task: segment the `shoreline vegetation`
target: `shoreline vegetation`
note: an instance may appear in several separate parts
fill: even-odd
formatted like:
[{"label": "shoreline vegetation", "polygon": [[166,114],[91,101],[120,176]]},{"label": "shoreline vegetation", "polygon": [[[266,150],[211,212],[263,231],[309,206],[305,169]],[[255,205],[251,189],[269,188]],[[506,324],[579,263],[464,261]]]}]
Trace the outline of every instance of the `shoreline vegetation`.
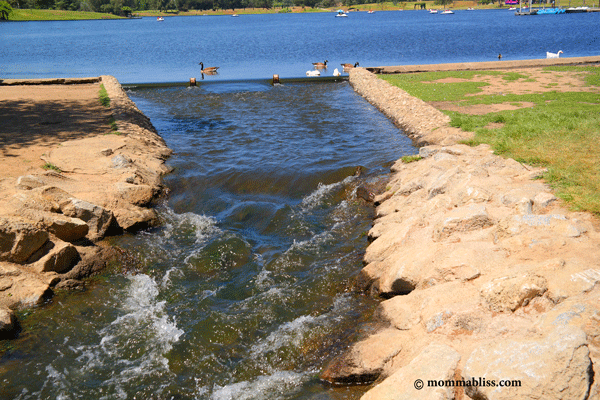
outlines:
[{"label": "shoreline vegetation", "polygon": [[[350,12],[383,11],[425,11],[431,9],[440,9],[465,10],[469,8],[492,10],[508,10],[509,6],[494,3],[480,4],[476,1],[455,1],[442,4],[438,1],[389,2],[384,2],[350,5],[352,6],[338,5],[330,7],[321,7],[285,6],[281,4],[276,4],[272,7],[266,8],[247,8],[196,10],[178,10],[174,9],[160,10],[131,10],[131,17],[121,16],[110,13],[53,9],[39,9],[13,8],[8,17],[8,21],[37,21],[115,19],[129,19],[133,17],[203,16],[226,15],[243,15],[289,13],[332,13],[341,8]],[[585,5],[585,0],[573,0],[568,3],[571,8]]]},{"label": "shoreline vegetation", "polygon": [[[567,203],[573,210],[590,212],[600,217],[600,177],[597,167],[600,163],[600,156],[595,149],[600,137],[600,117],[598,99],[600,88],[600,68],[596,66],[551,66],[542,68],[541,73],[558,77],[570,74],[583,80],[584,87],[573,86],[557,90],[558,81],[543,83],[526,71],[456,71],[428,72],[413,74],[379,75],[380,78],[439,109],[451,118],[450,126],[474,133],[474,138],[462,142],[474,146],[484,143],[490,145],[495,153],[532,166],[548,168],[543,177],[556,191],[556,195]],[[522,84],[539,82],[542,91],[527,93],[484,93],[484,89],[491,85],[482,78],[495,76],[506,83],[513,82]],[[487,113],[472,112],[477,105],[487,107]],[[505,109],[494,109],[494,105],[506,105]]]}]

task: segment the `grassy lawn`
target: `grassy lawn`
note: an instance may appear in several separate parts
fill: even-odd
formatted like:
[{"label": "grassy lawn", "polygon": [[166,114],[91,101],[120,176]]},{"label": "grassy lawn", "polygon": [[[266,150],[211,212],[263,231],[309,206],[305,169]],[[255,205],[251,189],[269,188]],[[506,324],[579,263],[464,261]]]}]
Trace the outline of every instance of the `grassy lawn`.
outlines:
[{"label": "grassy lawn", "polygon": [[77,11],[55,10],[27,9],[17,9],[15,8],[9,16],[9,20],[16,21],[45,20],[78,20],[101,19],[115,19],[122,18],[112,14]]},{"label": "grassy lawn", "polygon": [[[467,144],[489,143],[496,153],[528,164],[547,167],[548,171],[544,178],[552,185],[558,195],[576,210],[588,211],[600,216],[600,93],[575,91],[571,92],[550,91],[543,93],[518,95],[509,93],[498,95],[481,95],[482,87],[489,84],[482,82],[472,82],[440,83],[435,80],[446,78],[458,78],[469,79],[477,75],[496,75],[507,81],[522,79],[531,81],[531,77],[511,72],[489,71],[468,71],[464,72],[443,72],[412,74],[388,75],[379,77],[426,101],[448,101],[462,105],[519,104],[526,102],[535,104],[530,107],[478,115],[443,110],[451,119],[451,125],[475,133],[474,139]],[[553,74],[574,73],[583,75],[586,86],[600,87],[600,67],[561,67],[547,67],[544,72]]]}]

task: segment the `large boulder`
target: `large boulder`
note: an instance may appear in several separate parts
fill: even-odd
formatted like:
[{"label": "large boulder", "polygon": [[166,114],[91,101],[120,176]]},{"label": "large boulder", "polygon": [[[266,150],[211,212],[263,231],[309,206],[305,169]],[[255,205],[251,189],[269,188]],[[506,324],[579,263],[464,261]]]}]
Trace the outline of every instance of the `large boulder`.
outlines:
[{"label": "large boulder", "polygon": [[326,367],[321,375],[321,379],[331,383],[358,384],[363,384],[370,383],[376,380],[382,372],[386,363],[393,357],[400,352],[405,338],[402,333],[395,329],[387,329],[377,333],[364,340],[353,345],[346,351],[339,356],[333,359]]},{"label": "large boulder", "polygon": [[463,377],[466,381],[481,378],[496,384],[471,386],[465,388],[465,392],[472,400],[489,399],[499,400],[532,399],[557,400],[562,399],[587,399],[592,382],[593,371],[588,349],[586,335],[581,329],[573,326],[560,326],[544,338],[532,339],[520,338],[500,340],[480,346],[472,352],[463,370]]},{"label": "large boulder", "polygon": [[114,216],[112,212],[104,208],[80,199],[70,198],[61,202],[60,205],[61,210],[65,215],[82,220],[89,226],[88,238],[91,240],[99,240],[103,238],[114,223]]},{"label": "large boulder", "polygon": [[0,261],[7,261],[17,263],[25,263],[27,259],[47,242],[49,236],[47,232],[33,225],[28,223],[6,218],[0,218]]},{"label": "large boulder", "polygon": [[447,345],[434,343],[428,346],[407,365],[398,370],[364,395],[360,400],[416,400],[420,399],[435,400],[450,400],[455,398],[453,385],[446,385],[446,381],[453,380],[461,357],[459,353]]}]

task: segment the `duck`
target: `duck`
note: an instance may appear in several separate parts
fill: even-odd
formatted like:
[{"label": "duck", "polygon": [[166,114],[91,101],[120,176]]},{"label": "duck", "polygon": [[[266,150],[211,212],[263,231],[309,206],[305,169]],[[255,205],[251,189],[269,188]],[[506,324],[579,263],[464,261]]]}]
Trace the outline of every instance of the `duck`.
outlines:
[{"label": "duck", "polygon": [[354,68],[360,65],[359,64],[357,61],[355,64],[348,63],[344,63],[340,65],[345,69],[349,69]]},{"label": "duck", "polygon": [[314,71],[306,71],[306,75],[309,76],[320,76],[320,71],[316,70],[317,71],[312,70]]},{"label": "duck", "polygon": [[546,52],[546,58],[550,58],[548,59],[555,58],[559,58],[560,54],[564,52],[561,50],[559,50],[558,53],[556,53]]},{"label": "duck", "polygon": [[317,69],[326,69],[327,67],[327,60],[326,60],[322,63],[319,62],[313,63],[313,66]]},{"label": "duck", "polygon": [[199,65],[201,65],[201,72],[204,73],[208,74],[212,74],[216,73],[219,68],[220,67],[210,67],[204,68],[204,66],[203,62],[200,62]]}]

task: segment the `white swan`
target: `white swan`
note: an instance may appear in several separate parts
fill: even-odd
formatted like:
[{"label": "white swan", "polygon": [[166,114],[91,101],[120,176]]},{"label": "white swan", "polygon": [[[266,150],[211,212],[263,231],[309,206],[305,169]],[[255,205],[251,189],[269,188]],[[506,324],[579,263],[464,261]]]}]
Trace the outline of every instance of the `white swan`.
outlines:
[{"label": "white swan", "polygon": [[546,52],[546,58],[559,58],[560,54],[564,52],[561,50],[559,50],[558,53],[556,53]]},{"label": "white swan", "polygon": [[306,71],[306,75],[309,76],[320,76],[320,71],[316,70],[312,71]]},{"label": "white swan", "polygon": [[337,76],[336,77],[341,75],[341,74],[337,68],[335,68],[333,74],[333,76]]}]

